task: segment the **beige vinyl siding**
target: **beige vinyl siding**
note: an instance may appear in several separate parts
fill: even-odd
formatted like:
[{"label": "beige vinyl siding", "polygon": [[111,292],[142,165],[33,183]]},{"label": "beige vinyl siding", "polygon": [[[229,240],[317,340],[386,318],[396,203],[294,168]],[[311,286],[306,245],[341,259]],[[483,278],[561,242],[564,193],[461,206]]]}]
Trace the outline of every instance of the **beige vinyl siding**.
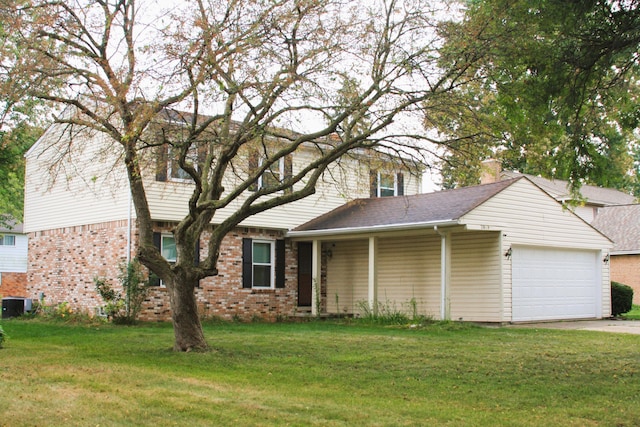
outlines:
[{"label": "beige vinyl siding", "polygon": [[378,270],[378,300],[382,307],[390,306],[390,308],[412,315],[414,301],[416,305],[417,314],[436,317],[440,311],[440,237],[434,234],[409,237],[380,238],[378,244],[377,266]]},{"label": "beige vinyl siding", "polygon": [[[499,230],[503,233],[501,253],[505,253],[514,245],[520,245],[559,248],[603,250],[603,258],[612,245],[609,240],[571,211],[564,209],[556,201],[527,180],[521,179],[463,217],[461,222],[466,224],[468,228],[482,230]],[[603,317],[610,313],[610,298],[609,269],[608,265],[603,265],[602,285],[603,305]],[[512,319],[512,294],[510,285],[503,288],[503,321]],[[512,284],[511,267],[511,260],[503,256],[502,281],[506,284]]]},{"label": "beige vinyl siding", "polygon": [[[352,157],[345,157],[340,162],[330,166],[318,182],[315,194],[301,200],[260,213],[245,220],[240,226],[251,227],[285,229],[292,229],[355,198],[369,198],[369,171],[367,166]],[[151,174],[146,177],[148,199],[153,218],[157,220],[170,221],[179,221],[186,215],[188,202],[192,189],[191,184],[173,181],[157,182]],[[302,150],[293,154],[293,174],[297,173],[313,160],[313,150]],[[219,223],[229,217],[247,197],[241,196],[227,207],[219,211],[213,219],[212,223]],[[407,194],[416,194],[420,188],[420,181],[417,177],[406,174],[405,183]],[[224,187],[229,190],[239,183],[238,178],[228,175]],[[305,184],[299,183],[296,189]]]},{"label": "beige vinyl siding", "polygon": [[[602,317],[606,318],[611,316],[611,293],[610,272],[611,274],[610,266],[610,262],[605,263],[603,262],[601,266],[602,268],[602,300]],[[608,254],[603,251],[599,253],[602,260]]]},{"label": "beige vinyl siding", "polygon": [[354,240],[352,241],[339,241],[334,244],[329,244],[332,255],[327,261],[327,313],[359,313],[359,304],[368,301],[368,240]]},{"label": "beige vinyl siding", "polygon": [[128,191],[128,180],[123,166],[119,163],[120,147],[100,134],[92,134],[86,131],[73,133],[73,151],[67,153],[69,144],[62,141],[61,137],[68,137],[64,125],[52,125],[26,155],[25,206],[24,231],[28,232],[97,223],[128,218],[129,207]]},{"label": "beige vinyl siding", "polygon": [[500,232],[469,232],[467,233],[453,233],[451,239],[451,279],[449,291],[450,305],[450,317],[454,320],[489,322],[501,321],[501,288]]},{"label": "beige vinyl siding", "polygon": [[522,179],[515,182],[510,186],[483,204],[474,209],[462,218],[461,222],[472,228],[480,230],[497,230],[496,224],[500,224],[499,229],[506,234],[504,242],[507,247],[513,244],[572,248],[579,249],[600,249],[612,246],[609,240],[584,221],[570,211],[562,209],[559,203],[541,191],[533,184],[527,180]]}]

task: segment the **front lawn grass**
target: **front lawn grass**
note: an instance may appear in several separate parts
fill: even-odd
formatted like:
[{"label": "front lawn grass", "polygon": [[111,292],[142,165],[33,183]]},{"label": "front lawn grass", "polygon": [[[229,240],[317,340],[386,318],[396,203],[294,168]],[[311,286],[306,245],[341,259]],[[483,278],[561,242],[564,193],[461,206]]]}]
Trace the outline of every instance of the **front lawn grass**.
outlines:
[{"label": "front lawn grass", "polygon": [[640,305],[632,305],[632,309],[628,312],[621,315],[622,318],[630,320],[640,320]]},{"label": "front lawn grass", "polygon": [[15,426],[145,426],[219,425],[250,426],[403,426],[434,425],[471,426],[634,426],[640,421],[640,336],[597,332],[532,329],[488,328],[440,322],[420,329],[327,322],[260,324],[205,324],[205,332],[213,351],[205,353],[172,353],[173,334],[170,324],[148,324],[132,327],[72,325],[34,320],[12,320],[1,322],[8,338],[0,352],[0,425]]}]

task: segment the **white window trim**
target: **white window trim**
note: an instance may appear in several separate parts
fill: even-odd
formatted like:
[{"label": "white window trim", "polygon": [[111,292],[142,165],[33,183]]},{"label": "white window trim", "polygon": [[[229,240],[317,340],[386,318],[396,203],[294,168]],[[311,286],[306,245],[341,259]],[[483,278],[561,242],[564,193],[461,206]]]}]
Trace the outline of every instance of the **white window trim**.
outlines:
[{"label": "white window trim", "polygon": [[[15,235],[3,234],[4,235],[0,235],[1,241],[0,246],[16,246],[16,237]],[[7,243],[10,237],[11,243]]]},{"label": "white window trim", "polygon": [[[275,289],[275,269],[276,265],[275,258],[276,255],[275,250],[275,240],[253,239],[252,242],[252,249],[251,247],[252,255],[251,263],[252,271],[252,280],[251,284],[253,289]],[[254,246],[256,243],[269,244],[270,246],[270,286],[256,286],[254,283],[255,275],[253,274],[255,265],[268,265],[261,263],[254,263],[253,258],[254,250]]]},{"label": "white window trim", "polygon": [[[279,172],[278,182],[282,182],[284,178],[285,172],[285,159],[286,158],[282,157],[278,159],[278,174]],[[263,189],[263,180],[264,174],[269,173],[266,169],[265,172],[259,176],[258,181],[258,186],[257,184],[258,189]],[[258,167],[262,167],[266,159],[260,156]]]},{"label": "white window trim", "polygon": [[[177,160],[173,158],[174,149],[170,147],[167,163],[167,176],[168,180],[175,182],[192,183],[193,179],[186,172],[184,172],[188,177],[184,178],[174,177],[173,174],[174,170],[173,166],[174,162],[177,163]],[[197,151],[196,147],[193,146],[189,148],[186,159],[191,162],[195,167],[198,171],[198,160]],[[183,170],[179,166],[178,167],[179,170]]]},{"label": "white window trim", "polygon": [[[175,243],[175,238],[173,234],[167,233],[161,233],[160,242],[160,251],[162,255],[163,242],[165,238],[173,238]],[[159,283],[159,287],[165,288],[166,286],[163,281],[163,280],[160,279]],[[173,263],[177,262],[177,258],[173,260],[165,258],[168,262]]]},{"label": "white window trim", "polygon": [[[383,187],[381,186],[382,180],[382,175],[391,175],[393,178],[393,196],[398,196],[398,185],[397,178],[398,172],[385,172],[377,171],[377,184],[376,193],[377,197],[383,197],[381,194]],[[390,187],[384,187],[384,189],[390,189]],[[386,198],[390,196],[385,196]]]}]

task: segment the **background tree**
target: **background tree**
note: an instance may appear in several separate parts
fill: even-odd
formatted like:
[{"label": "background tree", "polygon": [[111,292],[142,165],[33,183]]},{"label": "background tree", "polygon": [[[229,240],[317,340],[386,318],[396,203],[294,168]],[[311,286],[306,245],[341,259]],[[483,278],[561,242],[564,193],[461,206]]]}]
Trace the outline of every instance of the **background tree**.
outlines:
[{"label": "background tree", "polygon": [[465,2],[464,19],[442,26],[442,35],[446,40],[442,62],[450,64],[461,59],[460,53],[473,45],[484,51],[483,58],[467,70],[477,81],[462,88],[457,95],[460,100],[454,114],[428,116],[426,124],[463,141],[461,150],[451,151],[446,156],[449,163],[461,166],[447,171],[445,181],[466,184],[469,176],[478,177],[479,163],[489,153],[501,157],[504,167],[543,176],[618,188],[638,193],[638,164],[634,164],[633,153],[638,147],[637,133],[639,116],[638,53],[640,46],[640,2],[597,0],[570,2],[558,0],[479,0]]},{"label": "background tree", "polygon": [[10,18],[0,14],[0,71],[0,226],[9,227],[22,220],[24,195],[24,154],[41,134],[40,119],[39,115],[43,114],[42,105],[38,100],[24,96],[24,92],[20,90],[22,84],[11,71],[16,62],[16,58],[21,54],[14,35],[7,28],[6,23]]},{"label": "background tree", "polygon": [[[114,141],[113,152],[125,165],[139,229],[139,260],[165,282],[170,298],[177,351],[206,348],[197,311],[194,290],[200,279],[217,274],[216,266],[223,237],[245,219],[260,212],[309,196],[329,165],[356,150],[372,148],[389,153],[416,154],[416,141],[429,139],[398,125],[430,98],[436,104],[461,83],[470,64],[460,63],[443,72],[437,68],[435,7],[425,0],[390,0],[365,3],[339,0],[198,0],[178,3],[166,11],[151,10],[137,0],[106,0],[43,1],[5,0],[2,10],[23,54],[13,62],[11,71],[17,78],[15,87],[30,99],[42,100],[68,109],[55,120],[62,125],[87,128],[109,136]],[[153,244],[153,227],[143,178],[145,165],[167,145],[173,160],[194,183],[186,217],[173,229],[177,250],[177,263],[169,264]],[[248,191],[277,162],[304,146],[314,146],[316,157],[301,169],[256,191]],[[205,228],[211,232],[207,258],[194,265],[196,243]],[[264,158],[255,171],[247,168],[252,150]],[[229,217],[216,218],[217,211],[232,205],[237,207]],[[235,176],[234,185],[223,187],[223,176]],[[157,127],[158,119],[181,126]]]}]

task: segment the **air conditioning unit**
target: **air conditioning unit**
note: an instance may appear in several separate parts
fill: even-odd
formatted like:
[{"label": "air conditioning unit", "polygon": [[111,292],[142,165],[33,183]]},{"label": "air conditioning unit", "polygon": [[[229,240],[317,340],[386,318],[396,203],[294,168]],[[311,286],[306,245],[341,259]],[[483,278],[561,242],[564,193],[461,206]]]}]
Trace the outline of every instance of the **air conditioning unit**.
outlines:
[{"label": "air conditioning unit", "polygon": [[21,316],[26,312],[32,311],[32,298],[16,297],[7,297],[2,299],[2,319]]}]

